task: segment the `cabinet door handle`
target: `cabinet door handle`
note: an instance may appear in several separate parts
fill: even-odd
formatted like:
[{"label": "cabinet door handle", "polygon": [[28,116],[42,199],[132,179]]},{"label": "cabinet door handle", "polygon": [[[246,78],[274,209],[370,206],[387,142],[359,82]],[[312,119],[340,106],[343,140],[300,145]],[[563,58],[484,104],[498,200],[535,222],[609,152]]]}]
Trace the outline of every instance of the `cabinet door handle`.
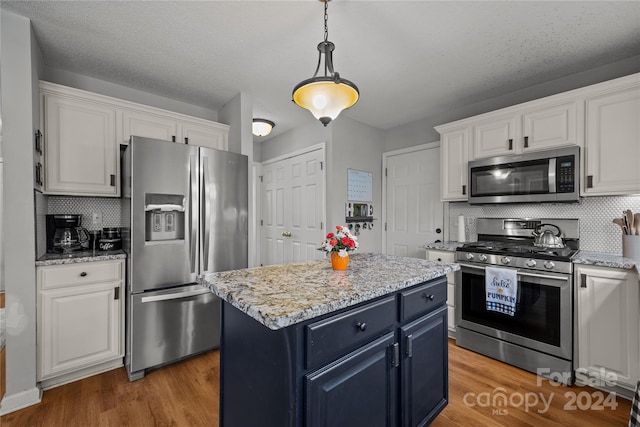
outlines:
[{"label": "cabinet door handle", "polygon": [[437,258],[437,261],[441,262],[442,260],[442,258]]},{"label": "cabinet door handle", "polygon": [[114,300],[119,300],[120,298],[120,287],[116,287],[114,290]]},{"label": "cabinet door handle", "polygon": [[366,331],[367,327],[367,324],[364,322],[359,322],[356,324],[356,328],[360,331],[362,332]]},{"label": "cabinet door handle", "polygon": [[593,175],[588,175],[587,178],[587,188],[593,188]]},{"label": "cabinet door handle", "polygon": [[413,357],[412,356],[412,336],[411,334],[406,336],[406,356],[409,358]]},{"label": "cabinet door handle", "polygon": [[87,273],[85,272],[81,272],[80,275],[82,277],[86,277],[87,275]]},{"label": "cabinet door handle", "polygon": [[528,148],[529,147],[528,140],[528,136],[525,136],[524,139],[524,148]]},{"label": "cabinet door handle", "polygon": [[185,137],[184,140],[185,140],[185,144],[189,145],[187,144],[189,144],[188,137]]},{"label": "cabinet door handle", "polygon": [[110,186],[114,186],[116,185],[115,182],[115,178],[116,178],[114,174],[111,174],[110,177]]},{"label": "cabinet door handle", "polygon": [[466,195],[466,185],[462,185],[462,195]]},{"label": "cabinet door handle", "polygon": [[391,348],[392,354],[391,367],[396,368],[399,366],[399,344],[395,342],[392,346],[392,350]]},{"label": "cabinet door handle", "polygon": [[581,274],[580,281],[580,287],[583,288],[587,288],[587,283],[586,276],[585,274]]},{"label": "cabinet door handle", "polygon": [[507,149],[512,150],[513,148],[513,139],[509,139],[508,142],[508,146],[509,148]]},{"label": "cabinet door handle", "polygon": [[[425,298],[426,301],[433,301],[435,297],[433,294],[429,294],[423,293],[422,297]],[[440,259],[437,260],[440,261]]]},{"label": "cabinet door handle", "polygon": [[172,135],[172,142],[176,142],[176,136],[174,135]]}]

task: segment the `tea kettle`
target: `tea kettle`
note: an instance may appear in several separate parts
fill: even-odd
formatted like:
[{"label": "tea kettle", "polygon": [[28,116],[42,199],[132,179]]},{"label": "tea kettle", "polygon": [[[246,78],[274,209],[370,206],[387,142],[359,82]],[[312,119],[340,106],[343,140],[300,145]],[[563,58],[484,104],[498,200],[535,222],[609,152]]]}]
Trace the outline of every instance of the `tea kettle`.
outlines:
[{"label": "tea kettle", "polygon": [[[538,225],[533,232],[532,235],[535,239],[533,245],[537,247],[548,248],[564,248],[565,245],[561,236],[561,232],[560,228],[555,225],[551,224],[543,224]],[[549,226],[555,228],[558,232],[555,234],[550,230],[541,231],[542,226]]]}]

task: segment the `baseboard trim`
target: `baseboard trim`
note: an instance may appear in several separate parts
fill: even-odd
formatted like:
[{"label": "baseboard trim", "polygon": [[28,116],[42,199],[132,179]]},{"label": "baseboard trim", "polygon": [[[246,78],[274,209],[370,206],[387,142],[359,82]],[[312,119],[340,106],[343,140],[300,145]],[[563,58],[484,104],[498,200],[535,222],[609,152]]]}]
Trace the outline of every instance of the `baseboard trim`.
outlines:
[{"label": "baseboard trim", "polygon": [[118,368],[123,366],[123,359],[121,356],[120,358],[106,362],[93,366],[64,374],[51,378],[41,380],[40,385],[41,389],[46,391],[47,390],[89,377],[95,375],[114,369]]},{"label": "baseboard trim", "polygon": [[5,415],[30,406],[40,403],[42,398],[42,389],[35,387],[24,391],[10,395],[5,395],[0,404],[0,415]]}]

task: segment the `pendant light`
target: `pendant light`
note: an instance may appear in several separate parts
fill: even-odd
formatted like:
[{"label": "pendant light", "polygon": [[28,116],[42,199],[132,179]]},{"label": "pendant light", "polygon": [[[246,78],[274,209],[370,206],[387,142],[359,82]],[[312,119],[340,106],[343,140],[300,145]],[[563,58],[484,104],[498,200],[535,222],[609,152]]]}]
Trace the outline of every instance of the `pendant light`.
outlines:
[{"label": "pendant light", "polygon": [[266,119],[254,118],[252,124],[252,131],[253,135],[258,136],[266,136],[270,134],[275,124],[274,122]]},{"label": "pendant light", "polygon": [[[319,0],[324,2],[324,41],[320,42],[317,47],[319,52],[317,68],[312,78],[306,79],[295,86],[292,95],[293,101],[301,107],[307,109],[326,127],[329,122],[334,119],[345,109],[354,105],[359,100],[359,91],[356,85],[350,81],[340,77],[339,73],[334,72],[332,56],[335,46],[332,42],[328,41],[328,0]],[[324,76],[317,77],[322,60],[324,54]]]}]

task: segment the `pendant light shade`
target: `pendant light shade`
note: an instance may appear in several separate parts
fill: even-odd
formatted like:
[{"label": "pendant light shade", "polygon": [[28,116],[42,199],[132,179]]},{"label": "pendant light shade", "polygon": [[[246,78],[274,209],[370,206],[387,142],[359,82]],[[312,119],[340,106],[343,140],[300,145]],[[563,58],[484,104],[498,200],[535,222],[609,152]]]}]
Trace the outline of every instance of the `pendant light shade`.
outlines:
[{"label": "pendant light shade", "polygon": [[[324,2],[325,38],[317,47],[319,54],[317,68],[312,78],[303,81],[295,86],[292,95],[294,103],[308,110],[325,126],[345,109],[354,105],[359,100],[359,91],[356,85],[350,81],[340,77],[339,73],[335,72],[333,66],[332,53],[335,49],[335,45],[328,40],[327,11],[327,4],[329,0],[320,0]],[[322,61],[324,54],[324,76],[317,77]]]},{"label": "pendant light shade", "polygon": [[266,136],[270,134],[272,130],[275,125],[275,123],[269,120],[265,119],[255,118],[257,119],[253,119],[252,126],[252,131],[253,135],[258,136]]}]

